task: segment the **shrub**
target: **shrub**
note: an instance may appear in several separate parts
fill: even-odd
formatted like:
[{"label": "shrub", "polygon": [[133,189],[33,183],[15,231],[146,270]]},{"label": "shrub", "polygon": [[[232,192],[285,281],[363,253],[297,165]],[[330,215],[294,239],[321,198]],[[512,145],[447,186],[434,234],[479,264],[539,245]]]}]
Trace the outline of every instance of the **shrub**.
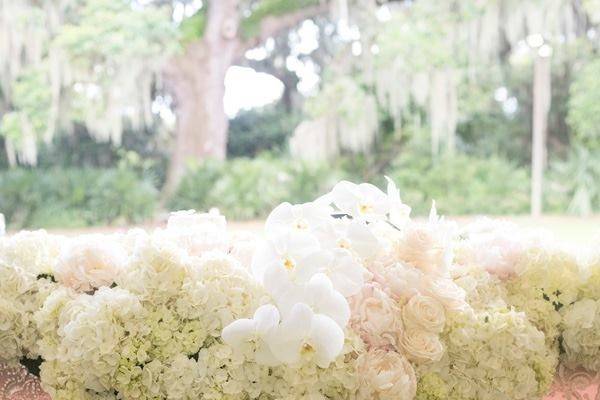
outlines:
[{"label": "shrub", "polygon": [[227,152],[230,157],[253,157],[262,152],[269,151],[279,151],[285,147],[287,139],[289,138],[300,121],[300,116],[286,111],[282,106],[268,106],[263,108],[246,111],[243,111],[233,119],[230,123],[227,148]]},{"label": "shrub", "polygon": [[283,158],[264,156],[255,159],[239,158],[230,160],[225,163],[206,162],[190,168],[169,204],[171,209],[189,209],[206,210],[216,206],[229,218],[244,219],[264,217],[278,204],[285,201],[294,203],[308,201],[330,188],[339,176],[338,172],[324,165],[311,165]]},{"label": "shrub", "polygon": [[0,212],[4,213],[9,224],[15,229],[28,227],[41,228],[64,227],[77,227],[115,223],[138,222],[153,215],[157,199],[157,192],[154,187],[131,170],[119,168],[117,169],[52,169],[48,170],[28,169],[14,169],[0,172]]},{"label": "shrub", "polygon": [[600,151],[595,151],[580,145],[575,145],[565,160],[551,162],[547,178],[547,193],[545,200],[547,210],[551,212],[564,212],[584,216],[600,211],[600,176]]},{"label": "shrub", "polygon": [[397,184],[401,192],[402,199],[413,208],[415,214],[425,214],[430,210],[432,200],[440,200],[437,204],[439,212],[450,215],[473,214],[519,214],[529,212],[529,179],[526,170],[516,167],[508,161],[500,158],[477,158],[465,155],[446,156],[435,160],[418,152],[408,152],[395,161],[387,173]]}]

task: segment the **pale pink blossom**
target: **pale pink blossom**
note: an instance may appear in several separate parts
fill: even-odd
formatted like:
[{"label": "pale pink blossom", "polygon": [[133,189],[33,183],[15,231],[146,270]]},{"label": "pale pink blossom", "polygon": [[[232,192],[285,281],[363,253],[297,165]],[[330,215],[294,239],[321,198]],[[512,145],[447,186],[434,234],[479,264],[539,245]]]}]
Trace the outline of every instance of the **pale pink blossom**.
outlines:
[{"label": "pale pink blossom", "polygon": [[367,284],[360,293],[350,298],[351,318],[351,326],[355,331],[359,333],[364,342],[370,347],[375,347],[396,346],[403,329],[400,310],[396,302],[388,295],[376,284]]},{"label": "pale pink blossom", "polygon": [[410,362],[400,354],[394,351],[389,351],[381,349],[372,349],[361,355],[358,360],[358,375],[361,382],[358,398],[362,400],[411,400],[416,396],[417,381],[414,369]]}]

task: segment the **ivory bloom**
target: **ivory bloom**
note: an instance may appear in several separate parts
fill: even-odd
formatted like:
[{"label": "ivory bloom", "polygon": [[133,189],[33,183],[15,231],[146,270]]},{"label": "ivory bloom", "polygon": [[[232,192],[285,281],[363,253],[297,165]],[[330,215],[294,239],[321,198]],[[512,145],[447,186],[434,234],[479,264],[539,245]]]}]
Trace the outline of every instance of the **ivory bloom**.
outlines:
[{"label": "ivory bloom", "polygon": [[406,328],[403,334],[401,344],[406,353],[408,358],[418,363],[425,363],[439,361],[443,355],[444,351],[444,347],[440,341],[438,335],[418,328]]},{"label": "ivory bloom", "polygon": [[431,297],[418,294],[412,297],[404,307],[402,311],[402,314],[405,326],[418,327],[433,333],[439,333],[443,330],[445,322],[445,310],[441,303],[435,299]]},{"label": "ivory bloom", "polygon": [[417,382],[414,369],[410,363],[401,355],[394,351],[388,351],[380,349],[373,349],[360,356],[358,372],[362,383],[359,393],[359,398],[365,400],[369,399],[376,400],[412,400],[416,394]]},{"label": "ivory bloom", "polygon": [[84,292],[103,286],[111,286],[126,261],[126,253],[120,245],[109,238],[98,235],[94,235],[77,239],[69,246],[63,250],[53,272],[57,281],[70,288]]}]

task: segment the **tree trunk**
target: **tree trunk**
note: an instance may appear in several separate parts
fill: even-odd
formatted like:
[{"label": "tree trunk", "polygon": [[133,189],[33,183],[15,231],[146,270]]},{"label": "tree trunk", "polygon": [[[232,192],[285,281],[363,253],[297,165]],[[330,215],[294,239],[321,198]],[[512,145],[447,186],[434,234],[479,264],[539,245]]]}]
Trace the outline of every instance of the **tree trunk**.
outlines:
[{"label": "tree trunk", "polygon": [[240,45],[237,35],[239,20],[237,8],[238,0],[212,0],[208,8],[207,23],[202,40],[189,45],[183,55],[173,61],[166,72],[167,80],[174,98],[177,123],[174,146],[164,191],[165,196],[172,194],[190,162],[199,161],[207,158],[224,159],[226,155],[228,120],[225,113],[223,100],[225,92],[224,80],[228,69],[233,63]]},{"label": "tree trunk", "polygon": [[531,189],[531,216],[538,217],[542,214],[543,206],[543,176],[547,149],[546,144],[548,117],[551,99],[551,61],[549,57],[536,54],[534,64],[533,91],[533,114],[532,137],[532,166]]},{"label": "tree trunk", "polygon": [[300,7],[295,11],[279,16],[266,16],[261,22],[259,32],[253,39],[243,41],[238,32],[240,25],[239,0],[208,0],[205,30],[201,39],[187,46],[184,54],[174,60],[166,67],[165,76],[174,98],[177,121],[175,144],[172,152],[167,180],[163,189],[163,202],[175,191],[188,163],[208,158],[224,159],[226,155],[228,120],[225,113],[223,101],[225,92],[224,80],[227,71],[237,58],[243,56],[244,51],[257,45],[268,38],[312,16],[324,13],[328,10],[328,4],[324,2],[308,7]]}]

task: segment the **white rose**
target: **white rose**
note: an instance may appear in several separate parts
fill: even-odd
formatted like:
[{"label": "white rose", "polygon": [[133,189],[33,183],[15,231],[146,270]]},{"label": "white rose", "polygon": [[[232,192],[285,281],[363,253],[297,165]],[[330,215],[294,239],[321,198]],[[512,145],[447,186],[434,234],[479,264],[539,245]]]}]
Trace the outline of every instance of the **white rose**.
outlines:
[{"label": "white rose", "polygon": [[108,237],[100,235],[93,235],[78,239],[62,251],[54,270],[54,275],[58,282],[73,289],[84,292],[103,286],[111,286],[126,261],[126,253],[123,248]]},{"label": "white rose", "polygon": [[416,328],[406,328],[403,334],[401,342],[402,347],[406,352],[408,358],[417,363],[423,363],[439,361],[443,355],[444,349],[437,334]]},{"label": "white rose", "polygon": [[453,258],[452,235],[451,226],[445,223],[431,221],[425,224],[419,223],[414,223],[410,225],[405,229],[403,237],[393,244],[395,254],[397,260],[408,264],[420,270],[427,275],[436,276],[449,276],[449,268]]},{"label": "white rose", "polygon": [[418,294],[412,297],[402,310],[402,314],[405,326],[419,327],[429,332],[438,333],[442,332],[445,324],[445,313],[444,308],[439,301],[431,297]]},{"label": "white rose", "polygon": [[422,283],[422,289],[425,294],[436,299],[448,310],[454,311],[467,309],[469,307],[465,300],[466,296],[465,290],[456,284],[452,279],[444,278],[426,277]]},{"label": "white rose", "polygon": [[414,369],[408,360],[398,353],[394,351],[389,351],[381,349],[373,349],[368,352],[360,356],[358,360],[359,367],[358,372],[362,382],[359,394],[361,398],[366,398],[376,400],[412,400],[416,394],[417,383]]}]

